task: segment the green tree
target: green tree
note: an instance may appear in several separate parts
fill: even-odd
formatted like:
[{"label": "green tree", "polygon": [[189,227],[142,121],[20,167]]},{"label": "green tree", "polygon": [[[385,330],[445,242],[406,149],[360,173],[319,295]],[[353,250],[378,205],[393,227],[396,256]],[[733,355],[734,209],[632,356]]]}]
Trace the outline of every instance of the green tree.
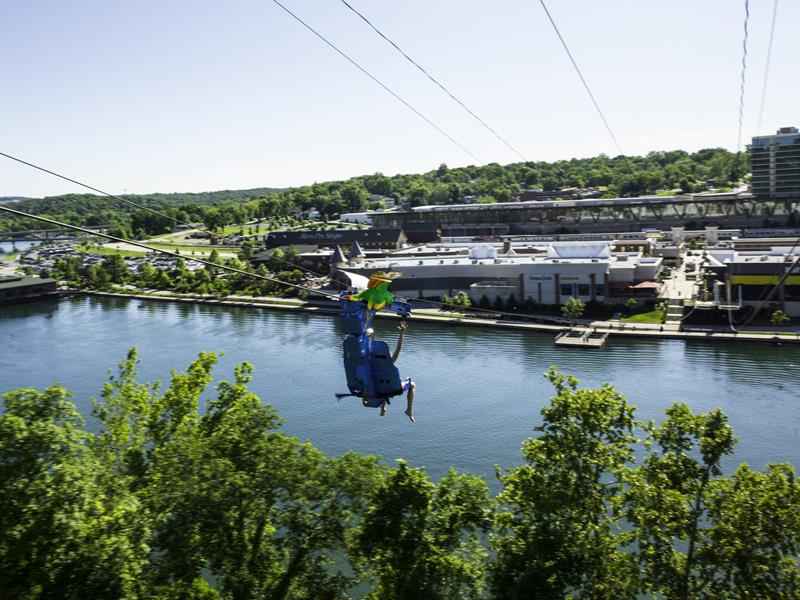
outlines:
[{"label": "green tree", "polygon": [[148,262],[144,262],[139,268],[137,279],[137,284],[143,288],[148,288],[153,286],[157,276],[157,272],[154,266]]},{"label": "green tree", "polygon": [[546,375],[557,393],[542,411],[542,424],[534,428],[538,435],[523,443],[523,466],[510,469],[499,475],[503,488],[498,498],[502,509],[497,518],[493,547],[498,555],[490,574],[494,598],[636,598],[637,566],[625,549],[631,539],[631,534],[622,532],[619,501],[633,455],[633,445],[636,441],[634,410],[620,394],[608,384],[597,390],[578,389],[576,379],[560,374],[553,367]]},{"label": "green tree", "polygon": [[771,324],[775,327],[780,327],[785,325],[789,323],[790,319],[785,313],[785,312],[779,309],[773,310],[770,320]]},{"label": "green tree", "polygon": [[165,269],[157,269],[156,277],[154,282],[155,288],[162,290],[170,290],[173,286],[173,282],[168,273]]},{"label": "green tree", "polygon": [[442,299],[442,304],[445,309],[456,310],[464,310],[468,308],[472,305],[470,298],[466,292],[461,291],[452,296],[445,295]]},{"label": "green tree", "polygon": [[[730,523],[747,519],[740,513],[753,503],[764,505],[770,502],[754,497],[737,506],[733,504],[734,496],[743,501],[740,480],[749,486],[755,483],[744,466],[732,480],[722,478],[722,459],[732,453],[736,441],[726,418],[718,408],[707,414],[694,414],[686,405],[676,404],[667,409],[667,421],[656,427],[650,425],[647,444],[651,449],[643,463],[630,477],[630,487],[624,496],[625,516],[631,524],[638,549],[637,554],[644,580],[643,591],[662,594],[671,598],[762,597],[746,594],[744,589],[732,595],[711,593],[714,588],[732,590],[732,580],[725,581],[725,571],[749,572],[757,580],[757,572],[765,566],[758,561],[730,564],[720,570],[719,556],[757,557],[761,552],[779,551],[769,562],[782,566],[781,550],[798,551],[795,543],[781,548],[783,535],[775,538],[775,532],[757,518],[764,518],[755,511],[753,523],[744,531],[730,531]],[[775,514],[776,523],[792,525],[785,533],[793,538],[797,520],[795,515],[782,519],[780,511]],[[792,573],[792,569],[770,569],[771,576]],[[796,586],[800,572],[795,564],[792,577]],[[755,549],[743,549],[755,542]],[[753,538],[745,537],[746,533],[753,533]]]},{"label": "green tree", "polygon": [[353,212],[360,212],[366,209],[366,205],[368,196],[368,192],[358,180],[351,180],[350,182],[341,188],[340,193],[343,200],[346,204],[348,211]]},{"label": "green tree", "polygon": [[132,350],[117,374],[103,389],[102,400],[96,404],[95,416],[102,425],[96,445],[117,476],[140,495],[149,513],[157,517],[153,540],[158,551],[150,557],[149,577],[156,589],[180,595],[179,590],[207,590],[199,583],[204,570],[212,574],[225,598],[277,598],[333,597],[353,582],[354,576],[338,557],[348,555],[348,533],[355,529],[384,475],[375,458],[348,453],[338,458],[327,458],[316,448],[276,431],[280,421],[275,411],[247,389],[252,367],[245,363],[236,368],[234,382],[220,382],[216,397],[201,415],[199,399],[211,380],[211,371],[217,359],[214,354],[201,354],[185,373],[174,373],[168,388],[162,394],[160,387],[136,382],[137,353]]},{"label": "green tree", "polygon": [[705,533],[707,542],[698,549],[700,567],[698,581],[688,587],[709,598],[800,598],[800,571],[798,564],[800,529],[800,484],[792,467],[784,464],[768,465],[764,473],[757,473],[743,463],[731,477],[718,479],[709,486],[706,517],[712,524]]},{"label": "green tree", "polygon": [[295,266],[299,258],[299,253],[294,246],[289,246],[286,250],[284,254],[284,260],[286,261],[280,270],[284,269],[288,266]]},{"label": "green tree", "polygon": [[100,264],[93,264],[86,270],[85,281],[86,286],[91,289],[101,290],[108,290],[110,287],[111,280],[108,273]]},{"label": "green tree", "polygon": [[713,178],[718,186],[729,183],[733,180],[736,173],[736,159],[734,154],[723,150],[719,150],[709,160],[707,164],[707,171],[709,178]]},{"label": "green tree", "polygon": [[492,507],[486,483],[475,475],[459,474],[452,469],[436,486],[422,470],[408,467],[403,460],[398,465],[376,492],[364,517],[364,522],[357,536],[359,553],[363,563],[378,576],[378,586],[368,597],[390,600],[478,598],[482,589],[487,554],[480,540],[481,533],[487,531],[491,524]]},{"label": "green tree", "polygon": [[219,270],[215,267],[208,264],[207,263],[212,263],[218,265],[224,264],[220,256],[218,251],[216,249],[212,249],[208,257],[205,265],[205,269],[209,271],[212,276],[218,274]]},{"label": "green tree", "polygon": [[[54,386],[42,392],[26,389],[5,394],[0,420],[0,596],[12,598],[79,598],[250,599],[345,598],[356,581],[372,581],[371,599],[485,598],[485,581],[494,598],[763,598],[800,598],[800,483],[790,465],[770,465],[760,474],[744,464],[728,477],[722,465],[737,443],[722,411],[696,414],[683,404],[672,405],[660,425],[636,422],[633,408],[608,383],[599,389],[578,389],[578,381],[552,369],[547,375],[556,392],[531,438],[523,443],[523,465],[500,472],[499,513],[482,478],[451,471],[437,483],[403,462],[390,471],[374,458],[350,452],[334,459],[280,431],[278,414],[248,389],[252,367],[244,362],[209,395],[216,355],[203,353],[183,372],[174,372],[167,387],[137,381],[137,354],[134,348],[104,388],[94,406],[92,427],[87,429],[63,388]],[[484,542],[488,533],[496,557],[490,564]]]},{"label": "green tree", "polygon": [[92,450],[91,439],[64,388],[55,385],[43,392],[27,389],[4,394],[4,410],[0,418],[0,554],[3,598],[134,598],[139,596],[147,557],[150,522],[139,501],[113,475],[106,461]]},{"label": "green tree", "polygon": [[502,297],[498,294],[495,298],[492,304],[492,308],[497,311],[504,311],[505,309],[505,302],[504,302]]},{"label": "green tree", "polygon": [[575,322],[583,316],[585,309],[585,303],[579,299],[571,296],[561,307],[562,316],[572,322]]},{"label": "green tree", "polygon": [[514,294],[512,292],[507,299],[505,309],[511,312],[516,312],[519,308],[519,304]]},{"label": "green tree", "polygon": [[243,261],[248,263],[252,260],[254,253],[254,242],[250,239],[243,241],[240,253],[240,256]]}]

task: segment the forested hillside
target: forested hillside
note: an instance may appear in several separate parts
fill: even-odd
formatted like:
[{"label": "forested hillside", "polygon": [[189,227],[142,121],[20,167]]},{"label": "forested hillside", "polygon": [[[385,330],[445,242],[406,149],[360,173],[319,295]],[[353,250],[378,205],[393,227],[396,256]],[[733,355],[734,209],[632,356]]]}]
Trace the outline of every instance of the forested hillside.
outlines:
[{"label": "forested hillside", "polygon": [[[334,218],[341,213],[381,208],[389,198],[413,206],[463,202],[466,197],[480,196],[480,202],[508,201],[521,190],[530,189],[556,190],[589,187],[599,188],[605,197],[625,197],[673,190],[677,193],[703,191],[711,184],[718,188],[724,188],[740,180],[749,170],[748,157],[717,148],[690,153],[684,151],[652,152],[645,156],[604,156],[564,161],[515,163],[504,166],[495,163],[450,169],[444,164],[427,173],[388,176],[378,173],[284,190],[265,188],[246,190],[175,194],[155,194],[125,197],[152,208],[164,209],[183,221],[201,221],[213,229],[255,218],[286,215],[315,208],[328,218]],[[167,232],[174,222],[144,213],[137,215],[137,209],[113,199],[89,194],[74,194],[62,196],[23,200],[14,205],[20,210],[49,216],[72,224],[91,225],[103,224],[116,226],[117,233],[150,235]],[[39,224],[7,216],[0,216],[0,231],[40,228]]]}]

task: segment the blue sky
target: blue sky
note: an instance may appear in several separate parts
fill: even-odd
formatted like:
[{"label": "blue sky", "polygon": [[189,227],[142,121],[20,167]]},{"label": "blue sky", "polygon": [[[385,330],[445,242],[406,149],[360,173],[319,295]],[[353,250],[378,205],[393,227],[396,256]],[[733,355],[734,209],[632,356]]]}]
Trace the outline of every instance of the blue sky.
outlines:
[{"label": "blue sky", "polygon": [[[386,174],[429,171],[443,162],[455,167],[476,162],[322,43],[269,0],[194,1],[4,0],[0,7],[0,149],[112,192],[194,191],[299,185],[381,171]],[[640,154],[652,150],[719,146],[735,149],[744,0],[549,0],[548,5],[626,154]],[[537,1],[409,0],[392,2],[351,0],[353,4],[532,161],[617,153]],[[285,4],[486,162],[510,163],[519,160],[337,0],[283,0]],[[800,35],[800,1],[780,2],[762,131],[800,124]],[[744,140],[756,133],[773,0],[751,0],[749,57],[745,104]],[[0,195],[37,196],[82,191],[73,185],[0,158]]]}]

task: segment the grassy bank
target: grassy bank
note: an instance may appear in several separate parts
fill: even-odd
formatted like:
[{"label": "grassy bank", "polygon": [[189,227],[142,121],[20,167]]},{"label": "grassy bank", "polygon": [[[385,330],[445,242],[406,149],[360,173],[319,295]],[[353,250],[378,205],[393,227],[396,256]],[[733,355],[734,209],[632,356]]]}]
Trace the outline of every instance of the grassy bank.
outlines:
[{"label": "grassy bank", "polygon": [[658,309],[650,311],[636,314],[621,318],[620,321],[627,323],[661,324],[664,322],[665,316],[665,311]]}]

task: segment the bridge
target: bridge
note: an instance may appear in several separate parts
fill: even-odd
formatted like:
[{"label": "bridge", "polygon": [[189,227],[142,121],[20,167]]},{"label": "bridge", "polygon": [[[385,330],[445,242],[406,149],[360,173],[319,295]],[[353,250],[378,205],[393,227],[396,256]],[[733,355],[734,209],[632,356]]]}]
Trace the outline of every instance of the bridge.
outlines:
[{"label": "bridge", "polygon": [[749,194],[724,193],[628,198],[550,201],[533,201],[462,205],[422,206],[403,211],[374,212],[369,214],[375,227],[399,227],[409,221],[435,222],[441,225],[446,235],[546,233],[560,227],[585,231],[627,231],[643,228],[667,229],[671,226],[688,226],[712,223],[728,227],[753,227],[787,225],[791,215],[800,216],[800,196],[781,198],[757,198]]},{"label": "bridge", "polygon": [[[70,239],[74,238],[78,234],[74,230],[66,228],[55,228],[51,229],[43,229],[7,232],[0,232],[0,242],[35,241],[39,241],[48,242],[57,240]],[[107,224],[99,226],[81,226],[86,229],[103,233],[108,229]]]}]

